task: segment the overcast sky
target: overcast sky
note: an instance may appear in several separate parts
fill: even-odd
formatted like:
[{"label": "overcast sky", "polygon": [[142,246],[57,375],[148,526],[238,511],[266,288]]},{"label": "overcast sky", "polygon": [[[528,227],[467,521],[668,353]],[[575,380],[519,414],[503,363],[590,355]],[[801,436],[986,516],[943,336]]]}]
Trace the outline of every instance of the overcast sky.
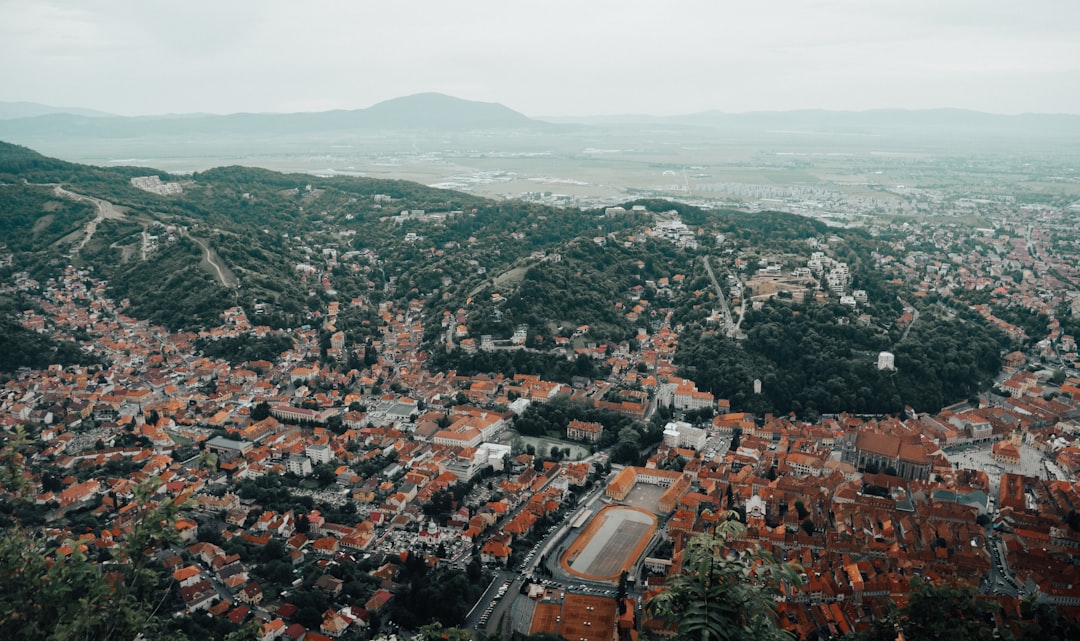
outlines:
[{"label": "overcast sky", "polygon": [[0,100],[89,108],[127,115],[196,112],[279,112],[362,108],[393,97],[429,91],[502,104],[532,116],[644,113],[664,115],[715,109],[730,112],[811,108],[840,109],[959,107],[999,113],[1042,112],[1080,113],[1080,0],[651,0],[354,0],[332,1],[220,0],[0,0]]}]

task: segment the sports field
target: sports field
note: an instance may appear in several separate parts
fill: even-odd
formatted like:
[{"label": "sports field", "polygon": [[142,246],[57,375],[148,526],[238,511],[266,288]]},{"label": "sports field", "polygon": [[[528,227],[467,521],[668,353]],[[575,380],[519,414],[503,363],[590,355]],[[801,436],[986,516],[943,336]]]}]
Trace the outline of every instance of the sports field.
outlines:
[{"label": "sports field", "polygon": [[617,580],[622,571],[629,569],[641,554],[657,527],[657,521],[654,515],[643,509],[621,506],[609,506],[602,509],[589,523],[568,548],[561,561],[564,571],[591,580],[608,581]]}]

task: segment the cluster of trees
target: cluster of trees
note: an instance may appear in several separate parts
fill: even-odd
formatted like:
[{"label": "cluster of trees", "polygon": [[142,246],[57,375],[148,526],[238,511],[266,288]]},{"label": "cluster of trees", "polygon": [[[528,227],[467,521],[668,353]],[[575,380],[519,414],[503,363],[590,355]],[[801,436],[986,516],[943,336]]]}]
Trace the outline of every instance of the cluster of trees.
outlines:
[{"label": "cluster of trees", "polygon": [[[136,488],[136,499],[147,509],[143,518],[127,536],[121,545],[109,551],[88,550],[77,541],[56,541],[18,521],[0,532],[0,618],[6,639],[34,641],[42,639],[83,639],[88,640],[133,639],[141,633],[148,638],[186,639],[183,635],[165,633],[165,613],[173,611],[169,600],[178,596],[160,565],[145,550],[159,548],[174,540],[177,531],[172,526],[182,506],[174,503],[150,504],[147,500],[157,489],[153,484],[144,484]],[[20,451],[27,443],[26,434],[19,429],[0,453],[0,486],[5,488],[4,504],[11,506],[34,503],[33,489],[26,482]],[[65,554],[57,551],[61,545],[69,546]],[[110,561],[107,572],[102,571],[104,561]]]},{"label": "cluster of trees", "polygon": [[605,427],[597,446],[602,450],[614,444],[620,429],[634,426],[634,421],[628,417],[616,413],[607,409],[597,408],[591,405],[566,398],[557,398],[545,403],[532,404],[514,421],[514,429],[521,434],[527,436],[550,436],[560,438],[565,436],[566,426],[573,420],[598,423]]},{"label": "cluster of trees", "polygon": [[1063,335],[1070,335],[1075,338],[1080,336],[1080,315],[1073,315],[1070,303],[1067,302],[1062,304],[1059,308],[1055,310],[1055,318],[1059,321],[1061,330]]},{"label": "cluster of trees", "polygon": [[[114,299],[130,299],[131,313],[178,330],[213,321],[226,306],[264,302],[272,306],[271,326],[293,326],[303,321],[308,302],[292,267],[307,259],[301,238],[343,251],[366,248],[375,250],[384,262],[371,266],[378,277],[372,284],[368,271],[334,268],[334,287],[343,298],[372,293],[369,288],[396,279],[399,295],[409,299],[429,294],[449,281],[447,305],[460,305],[486,272],[499,273],[537,249],[546,249],[582,236],[623,230],[643,224],[648,217],[638,214],[607,218],[601,211],[580,212],[512,201],[497,202],[407,182],[344,177],[322,178],[241,167],[227,167],[196,173],[184,182],[184,193],[164,199],[131,187],[130,177],[152,174],[169,181],[178,179],[153,169],[130,167],[97,168],[46,158],[24,147],[0,145],[0,176],[7,185],[0,211],[0,226],[17,256],[15,269],[33,269],[42,275],[50,271],[51,259],[64,259],[52,246],[55,241],[79,229],[93,214],[93,207],[52,197],[48,188],[22,184],[23,179],[33,183],[63,184],[74,191],[101,198],[128,209],[128,221],[105,221],[80,257],[109,279]],[[142,224],[153,219],[187,228],[144,261],[137,251]],[[200,236],[240,280],[241,289],[222,286],[203,264],[203,250],[191,237]],[[459,212],[442,224],[392,220],[401,209]],[[405,243],[400,239],[411,230],[423,237],[422,243]],[[363,231],[351,240],[337,234],[342,230]],[[384,193],[395,200],[389,205],[372,197]],[[511,231],[524,235],[511,240]]]},{"label": "cluster of trees", "polygon": [[159,175],[165,180],[173,180],[167,173],[144,167],[122,166],[97,167],[78,164],[44,156],[28,148],[0,141],[0,182],[8,184],[19,184],[23,182],[45,184],[81,185],[93,191],[93,195],[107,199],[119,199],[142,203],[148,201],[150,195],[130,185],[130,178],[152,174]]},{"label": "cluster of trees", "polygon": [[973,397],[988,387],[1002,367],[1002,349],[1005,345],[1005,337],[975,319],[953,318],[919,318],[905,341],[895,346],[896,384],[900,399],[918,411],[936,411],[946,405]]},{"label": "cluster of trees", "polygon": [[[1018,620],[1015,612],[1002,612],[995,600],[980,598],[972,587],[965,585],[935,585],[913,577],[907,603],[899,608],[893,605],[887,615],[874,621],[868,630],[850,635],[851,641],[892,641],[902,634],[905,639],[954,639],[958,641],[989,641],[995,639],[1014,639],[1018,641],[1063,641],[1080,638],[1080,621],[1063,617],[1055,607],[1029,599],[1022,600]],[[1010,626],[998,626],[996,621],[1014,619],[1016,634]]]},{"label": "cluster of trees", "polygon": [[248,334],[214,340],[202,338],[195,340],[195,346],[204,356],[225,360],[234,365],[245,362],[261,360],[276,362],[279,358],[281,353],[293,347],[293,340],[287,333],[275,333],[260,337]]},{"label": "cluster of trees", "polygon": [[610,451],[611,462],[616,464],[633,465],[644,464],[645,454],[655,446],[660,443],[663,437],[663,427],[671,417],[671,413],[666,408],[658,407],[648,425],[642,425],[636,422],[622,427],[614,434],[615,442]]},{"label": "cluster of trees", "polygon": [[[813,303],[802,305],[773,301],[760,311],[746,315],[747,340],[741,345],[719,334],[692,327],[682,335],[677,356],[683,374],[721,398],[754,411],[792,412],[811,419],[822,413],[849,411],[861,413],[899,413],[907,404],[919,411],[935,411],[948,404],[970,398],[986,388],[1000,369],[1002,338],[982,324],[959,318],[935,317],[933,313],[924,313],[903,342],[896,342],[900,333],[887,334],[849,321],[844,308]],[[890,349],[895,354],[896,371],[877,370],[877,354]],[[762,395],[753,394],[753,381],[762,380]]]},{"label": "cluster of trees", "polygon": [[0,186],[0,235],[11,252],[28,252],[45,250],[65,236],[94,217],[94,207],[86,203],[63,199],[53,195],[50,187],[28,185],[20,183]]},{"label": "cluster of trees", "polygon": [[1000,304],[991,304],[991,312],[996,316],[1009,323],[1022,329],[1026,335],[1028,344],[1032,344],[1046,337],[1049,332],[1049,318],[1046,314],[1029,309],[1020,305]]},{"label": "cluster of trees", "polygon": [[571,361],[559,355],[523,349],[511,350],[480,351],[470,354],[458,348],[450,351],[438,350],[432,353],[428,366],[435,370],[447,371],[453,369],[463,376],[470,376],[481,373],[492,374],[500,373],[510,377],[519,373],[523,374],[538,375],[545,380],[570,384],[574,377],[583,377],[591,379],[607,377],[611,370],[596,360],[583,356]]},{"label": "cluster of trees", "polygon": [[99,358],[81,349],[77,343],[70,341],[56,340],[48,335],[32,331],[22,326],[15,318],[15,309],[10,300],[0,298],[0,372],[12,372],[21,367],[44,369],[51,364],[72,365],[70,364],[91,365],[101,362]]},{"label": "cluster of trees", "polygon": [[177,242],[163,245],[147,262],[137,261],[115,265],[112,269],[106,268],[103,275],[108,278],[112,296],[117,300],[128,299],[130,306],[126,313],[175,330],[215,326],[221,323],[220,315],[223,310],[237,303],[233,292],[225,287],[199,265],[204,252],[195,242],[181,237]]},{"label": "cluster of trees", "polygon": [[75,342],[55,340],[48,336],[28,330],[10,319],[0,319],[0,371],[11,372],[21,367],[43,369],[52,364],[70,365],[74,364],[91,365],[101,362],[98,358],[84,351]]},{"label": "cluster of trees", "polygon": [[[576,239],[557,248],[562,260],[537,263],[524,268],[521,284],[487,288],[470,310],[470,330],[476,335],[487,334],[507,338],[517,325],[528,324],[531,333],[542,335],[542,342],[548,345],[554,336],[569,336],[581,325],[589,325],[589,340],[599,342],[625,340],[634,335],[637,325],[625,317],[634,304],[633,286],[642,286],[641,297],[650,300],[656,293],[655,280],[686,271],[690,262],[686,255],[672,244],[655,241],[626,247],[614,242],[601,246],[589,239]],[[505,295],[505,300],[498,303],[489,302],[491,292]],[[654,284],[645,289],[647,281]]]},{"label": "cluster of trees", "polygon": [[235,493],[243,499],[249,499],[260,505],[265,509],[283,513],[295,509],[310,511],[315,505],[313,497],[307,496],[294,496],[288,484],[289,479],[285,476],[274,476],[268,475],[252,479],[244,479],[235,484]]},{"label": "cluster of trees", "polygon": [[[559,321],[564,321],[572,329],[582,324],[596,324],[602,331],[609,311],[601,308],[614,305],[613,289],[600,290],[598,298],[584,301],[586,307],[580,312],[570,307],[562,317],[546,305],[562,305],[559,299],[578,290],[587,291],[599,273],[591,260],[575,263],[590,270],[574,276],[578,268],[556,267],[558,279],[564,272],[570,275],[569,287],[552,295],[549,290],[535,291],[520,282],[502,282],[497,289],[491,275],[498,276],[516,267],[531,272],[538,269],[536,280],[547,280],[543,273],[551,264],[536,265],[529,255],[538,250],[560,254],[564,261],[571,260],[577,250],[588,251],[587,244],[604,251],[586,238],[638,228],[647,223],[648,216],[638,213],[606,218],[601,210],[581,211],[555,208],[516,201],[501,201],[497,203],[487,202],[471,211],[450,218],[444,227],[420,226],[415,231],[425,235],[433,251],[421,252],[419,247],[401,247],[401,243],[380,250],[380,255],[386,255],[404,279],[423,291],[435,288],[445,276],[451,285],[441,287],[446,299],[434,302],[435,312],[454,311],[464,306],[468,297],[474,297],[473,333],[508,336],[515,324],[528,323],[531,331],[552,336]],[[625,274],[605,273],[601,280],[613,283],[633,273],[644,274],[630,264],[622,264]],[[495,291],[510,300],[497,306],[483,306],[484,299]],[[606,259],[606,263],[619,263],[621,248]],[[622,336],[626,331],[616,324],[616,335]],[[453,248],[445,253],[437,250],[445,247]],[[409,230],[411,223],[405,223],[401,228]]]},{"label": "cluster of trees", "polygon": [[[149,563],[142,551],[129,544],[125,547],[131,553],[125,562],[114,564],[107,576],[102,574],[97,563],[73,544],[73,553],[57,560],[45,555],[46,541],[27,532],[14,528],[5,532],[0,541],[0,618],[5,624],[5,637],[12,640],[67,639],[105,640],[122,638],[131,640],[141,633],[148,638],[163,638],[164,617],[158,616],[157,606],[171,597],[174,591],[163,572]],[[176,639],[185,638],[178,635],[168,635]],[[140,542],[149,543],[144,536]]]},{"label": "cluster of trees", "polygon": [[428,568],[423,556],[410,553],[404,562],[398,578],[399,586],[390,605],[390,617],[402,627],[414,629],[433,622],[449,627],[464,624],[467,613],[487,586],[482,583],[482,569],[476,554],[465,570],[446,567]]}]

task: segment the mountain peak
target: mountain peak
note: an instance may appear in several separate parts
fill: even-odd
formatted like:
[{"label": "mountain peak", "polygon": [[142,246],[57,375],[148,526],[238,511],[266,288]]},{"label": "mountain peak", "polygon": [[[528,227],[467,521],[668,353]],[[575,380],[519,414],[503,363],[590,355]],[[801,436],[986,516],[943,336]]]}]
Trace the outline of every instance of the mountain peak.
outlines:
[{"label": "mountain peak", "polygon": [[501,127],[528,126],[536,123],[526,116],[499,103],[473,101],[434,92],[426,92],[390,99],[376,104],[362,111],[374,122],[389,127],[414,127],[421,126],[445,128]]},{"label": "mountain peak", "polygon": [[14,102],[0,101],[0,120],[35,117],[39,116],[57,114],[66,114],[90,117],[110,117],[112,114],[90,109],[66,107],[58,107],[30,102]]}]

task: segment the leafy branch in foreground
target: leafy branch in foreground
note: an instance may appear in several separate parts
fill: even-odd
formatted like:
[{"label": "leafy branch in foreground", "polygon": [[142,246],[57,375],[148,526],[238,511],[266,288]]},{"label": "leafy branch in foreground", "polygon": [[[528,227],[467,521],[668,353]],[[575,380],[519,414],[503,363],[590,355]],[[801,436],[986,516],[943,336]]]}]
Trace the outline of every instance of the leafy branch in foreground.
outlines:
[{"label": "leafy branch in foreground", "polygon": [[[0,537],[0,627],[6,631],[5,638],[15,640],[82,640],[135,639],[140,635],[147,639],[183,639],[182,635],[160,635],[158,625],[162,619],[161,607],[172,593],[172,587],[151,564],[152,557],[148,552],[168,543],[175,534],[174,525],[180,506],[171,500],[154,506],[149,500],[154,486],[140,486],[135,493],[142,515],[123,545],[113,549],[111,561],[98,563],[90,557],[90,544],[80,540],[57,540],[18,524],[5,530]],[[21,457],[16,450],[26,439],[19,433],[0,454],[0,460],[6,473],[0,477],[0,489],[6,494],[5,499],[16,503],[27,500],[26,493],[12,478],[21,478]]]},{"label": "leafy branch in foreground", "polygon": [[740,535],[745,527],[736,520],[733,511],[720,515],[721,522],[714,532],[697,535],[687,542],[682,554],[680,571],[667,579],[666,589],[646,602],[646,612],[674,624],[678,641],[788,640],[792,636],[779,626],[774,596],[779,596],[782,584],[797,585],[801,582],[794,565],[775,562],[768,553],[757,548],[741,551],[729,547],[729,542]]}]

